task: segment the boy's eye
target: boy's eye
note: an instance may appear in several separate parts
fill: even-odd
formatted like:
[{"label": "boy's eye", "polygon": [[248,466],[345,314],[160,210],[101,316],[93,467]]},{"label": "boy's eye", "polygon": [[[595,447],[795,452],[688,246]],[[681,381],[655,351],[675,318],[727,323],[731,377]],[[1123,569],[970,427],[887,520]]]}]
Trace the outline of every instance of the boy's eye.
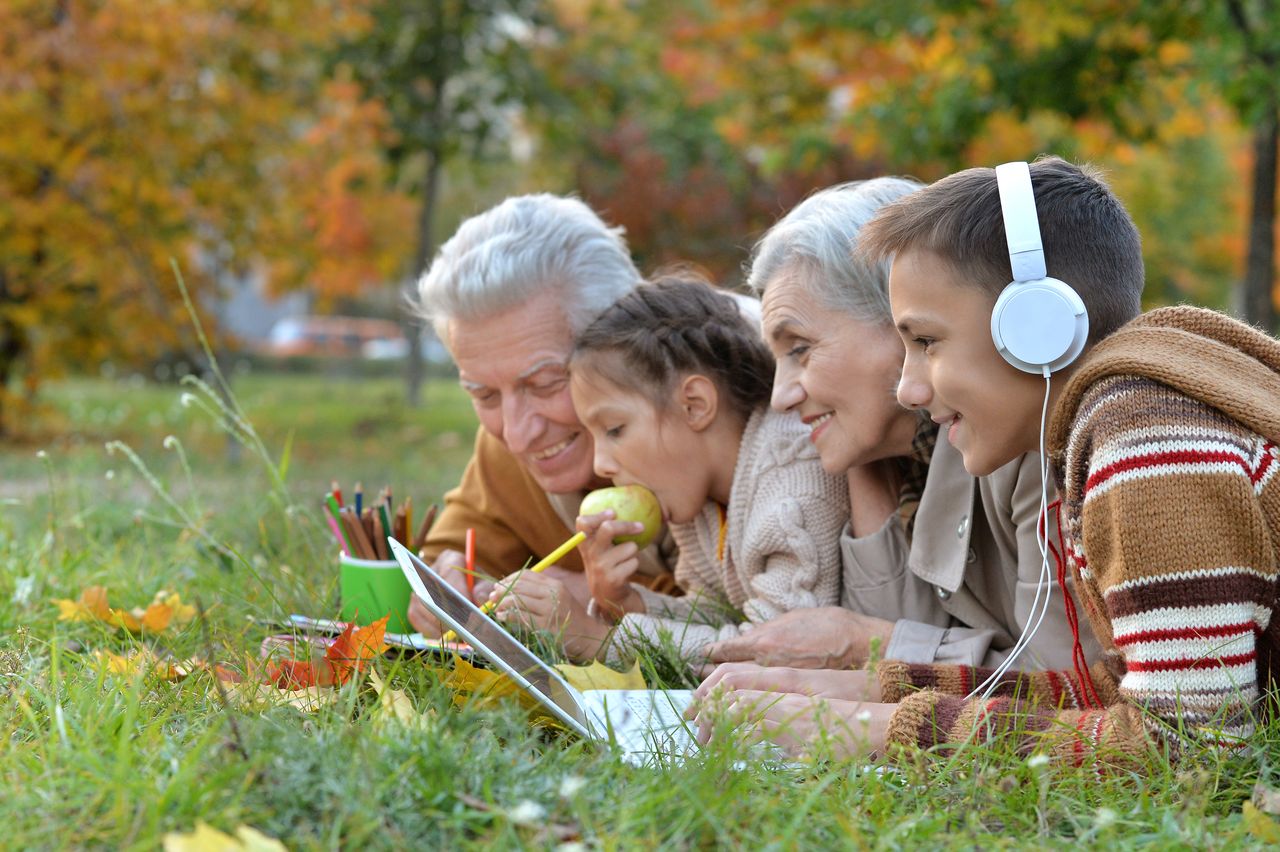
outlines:
[{"label": "boy's eye", "polygon": [[624,427],[620,425],[606,429],[604,434],[611,439],[617,439],[622,433]]},{"label": "boy's eye", "polygon": [[927,352],[931,345],[936,341],[932,338],[924,337],[915,337],[912,341],[913,343],[923,350]]}]

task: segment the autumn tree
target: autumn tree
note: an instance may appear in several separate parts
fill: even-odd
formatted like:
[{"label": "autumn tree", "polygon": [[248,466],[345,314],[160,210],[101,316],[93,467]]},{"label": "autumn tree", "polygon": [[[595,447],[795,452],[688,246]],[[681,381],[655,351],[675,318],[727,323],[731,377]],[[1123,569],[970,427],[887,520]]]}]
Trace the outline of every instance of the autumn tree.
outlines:
[{"label": "autumn tree", "polygon": [[[717,101],[722,125],[749,142],[764,162],[793,162],[816,151],[850,150],[858,157],[882,160],[890,171],[934,179],[955,169],[1050,151],[1111,166],[1112,182],[1128,201],[1146,237],[1150,289],[1158,298],[1205,297],[1231,276],[1223,253],[1233,245],[1239,187],[1234,175],[1235,121],[1221,106],[1246,65],[1260,72],[1274,58],[1275,16],[1262,14],[1270,1],[1245,3],[1254,49],[1243,51],[1226,13],[1233,4],[1081,0],[1051,4],[1026,2],[886,4],[821,0],[801,4],[784,0],[713,1],[684,11],[668,51],[679,56],[687,87]],[[1273,225],[1261,225],[1255,203],[1254,234],[1265,236]],[[1258,102],[1259,77],[1244,100]],[[1250,266],[1270,270],[1270,262],[1260,260]],[[1144,182],[1163,181],[1158,193]],[[1254,186],[1274,185],[1262,175]]]},{"label": "autumn tree", "polygon": [[[395,186],[415,199],[417,206],[416,225],[403,253],[402,267],[411,281],[424,270],[435,251],[435,227],[443,168],[449,159],[463,153],[475,159],[497,154],[503,156],[513,117],[537,92],[537,79],[529,62],[528,42],[540,24],[541,3],[534,0],[377,0],[370,9],[371,27],[347,41],[333,54],[338,73],[347,73],[362,87],[365,97],[385,110],[393,133],[385,148]],[[409,405],[417,405],[422,377],[421,328],[413,318],[406,319],[405,330],[410,343],[407,380]]]},{"label": "autumn tree", "polygon": [[314,258],[308,228],[315,210],[290,168],[307,148],[306,132],[315,125],[321,68],[312,57],[336,35],[366,26],[359,0],[186,0],[177,4],[147,0],[13,0],[0,5],[0,222],[0,414],[0,427],[13,427],[11,385],[20,378],[31,395],[39,380],[74,364],[94,364],[110,358],[139,364],[165,353],[181,352],[199,362],[170,266],[173,258],[183,267],[197,305],[216,299],[218,274],[271,262],[279,284],[305,281]]}]

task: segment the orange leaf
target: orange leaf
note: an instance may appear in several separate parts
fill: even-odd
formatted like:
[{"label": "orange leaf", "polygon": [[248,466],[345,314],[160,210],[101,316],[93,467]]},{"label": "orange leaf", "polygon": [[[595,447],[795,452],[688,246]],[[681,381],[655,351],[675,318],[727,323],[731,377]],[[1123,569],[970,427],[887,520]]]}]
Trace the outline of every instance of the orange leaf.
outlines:
[{"label": "orange leaf", "polygon": [[319,679],[314,665],[311,661],[283,660],[268,667],[265,681],[271,683],[280,689],[297,689],[317,686]]},{"label": "orange leaf", "polygon": [[387,647],[383,641],[389,616],[383,618],[365,627],[357,629],[350,624],[325,653],[325,660],[329,663],[335,684],[345,684],[350,678],[353,672],[361,671],[365,662],[382,653]]}]

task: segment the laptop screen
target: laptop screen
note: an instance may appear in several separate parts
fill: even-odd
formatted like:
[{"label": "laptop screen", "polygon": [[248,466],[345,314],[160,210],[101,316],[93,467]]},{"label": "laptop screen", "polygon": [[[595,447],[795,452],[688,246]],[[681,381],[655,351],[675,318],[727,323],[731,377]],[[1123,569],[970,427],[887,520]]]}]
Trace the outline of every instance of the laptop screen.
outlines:
[{"label": "laptop screen", "polygon": [[541,696],[585,729],[590,727],[581,706],[572,693],[572,689],[555,670],[535,655],[457,590],[446,582],[419,558],[396,541],[388,539],[402,568],[413,568],[419,583],[414,584],[412,576],[408,578],[418,594],[426,593],[425,603],[455,627],[469,633],[476,641],[472,643],[476,651],[491,657],[496,664],[523,677]]}]

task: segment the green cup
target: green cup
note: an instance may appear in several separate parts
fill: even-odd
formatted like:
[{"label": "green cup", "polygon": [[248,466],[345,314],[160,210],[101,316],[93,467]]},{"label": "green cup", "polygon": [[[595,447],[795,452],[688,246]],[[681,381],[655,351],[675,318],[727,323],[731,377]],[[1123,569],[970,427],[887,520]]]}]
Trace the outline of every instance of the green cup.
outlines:
[{"label": "green cup", "polygon": [[340,566],[341,618],[365,626],[388,615],[387,633],[414,633],[407,616],[411,592],[410,586],[397,562],[393,560],[365,560],[351,557],[344,552],[339,552]]}]

